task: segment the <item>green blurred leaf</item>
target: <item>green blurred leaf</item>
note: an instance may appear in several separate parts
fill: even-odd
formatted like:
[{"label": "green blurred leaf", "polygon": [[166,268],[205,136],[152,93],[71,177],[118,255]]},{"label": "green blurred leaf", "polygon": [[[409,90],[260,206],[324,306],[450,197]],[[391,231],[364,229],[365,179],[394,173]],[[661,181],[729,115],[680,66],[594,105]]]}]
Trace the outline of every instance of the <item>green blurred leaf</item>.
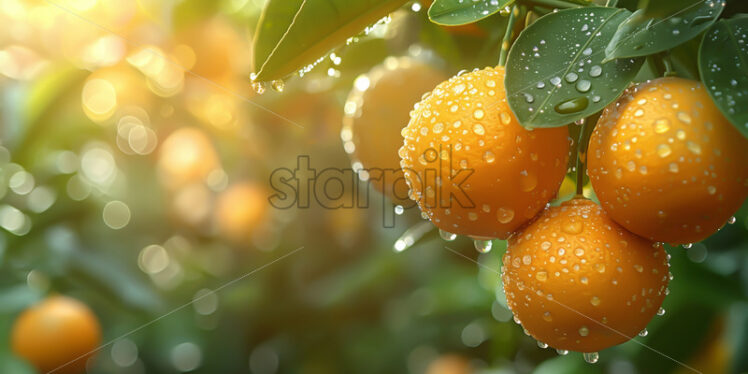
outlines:
[{"label": "green blurred leaf", "polygon": [[490,16],[498,12],[507,6],[512,4],[514,0],[473,1],[459,0],[436,0],[430,7],[428,11],[428,15],[431,21],[438,24],[450,26],[462,25],[472,23]]},{"label": "green blurred leaf", "polygon": [[37,372],[31,365],[24,361],[10,354],[2,353],[0,356],[0,373],[17,374],[36,374]]},{"label": "green blurred leaf", "polygon": [[725,7],[723,2],[707,0],[692,5],[686,8],[674,9],[672,13],[657,17],[643,9],[638,10],[621,23],[612,39],[605,49],[607,59],[644,56],[664,51],[691,40],[710,26],[719,16]]},{"label": "green blurred leaf", "polygon": [[354,35],[358,34],[368,26],[400,7],[407,0],[269,0],[264,9],[258,25],[254,41],[254,70],[258,81],[281,79],[307,65],[313,63],[319,58]]},{"label": "green blurred leaf", "polygon": [[[0,289],[0,313],[15,313],[35,303],[41,299],[42,295],[41,293],[30,288],[25,283],[12,287]],[[1,369],[0,372],[4,372]]]},{"label": "green blurred leaf", "polygon": [[662,317],[657,317],[648,325],[649,335],[645,338],[635,337],[642,344],[630,343],[636,352],[634,356],[641,373],[646,374],[670,373],[681,364],[676,361],[687,362],[704,344],[705,340],[713,326],[713,322],[716,314],[713,309],[702,304],[692,303],[684,303],[675,308]]},{"label": "green blurred leaf", "polygon": [[161,301],[152,288],[135,275],[129,267],[122,267],[119,259],[102,253],[91,251],[76,251],[71,254],[71,266],[82,273],[86,277],[93,281],[95,285],[104,288],[106,292],[112,293],[125,304],[143,310],[149,311],[161,306]]},{"label": "green blurred leaf", "polygon": [[533,372],[533,374],[592,374],[603,373],[603,368],[599,365],[591,365],[585,362],[579,353],[573,353],[565,356],[559,356],[555,358],[547,360],[538,365]]},{"label": "green blurred leaf", "polygon": [[699,52],[699,67],[701,78],[705,85],[707,90],[717,106],[725,116],[744,136],[748,137],[748,17],[744,16],[726,20],[722,20],[712,26],[704,36]]},{"label": "green blurred leaf", "polygon": [[565,10],[543,16],[521,33],[509,53],[505,83],[509,105],[523,126],[530,128],[562,126],[595,113],[617,98],[628,85],[640,69],[644,59],[621,59],[603,63],[603,50],[613,36],[618,25],[631,13],[623,9],[591,7]]}]

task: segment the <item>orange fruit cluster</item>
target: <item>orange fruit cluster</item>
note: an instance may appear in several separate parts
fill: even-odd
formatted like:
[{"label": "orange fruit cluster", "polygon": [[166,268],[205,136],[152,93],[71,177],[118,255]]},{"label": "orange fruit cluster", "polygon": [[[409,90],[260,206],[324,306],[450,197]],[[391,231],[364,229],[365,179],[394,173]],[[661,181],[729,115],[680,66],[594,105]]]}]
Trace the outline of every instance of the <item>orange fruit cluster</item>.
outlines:
[{"label": "orange fruit cluster", "polygon": [[668,258],[662,243],[689,243],[710,237],[738,210],[748,195],[748,141],[723,117],[699,82],[677,78],[661,78],[633,87],[605,109],[592,134],[587,153],[589,178],[601,205],[579,196],[556,207],[547,207],[565,177],[569,148],[567,127],[529,130],[522,128],[508,106],[503,85],[504,69],[498,66],[459,75],[440,84],[413,107],[409,124],[401,131],[405,141],[399,152],[412,199],[437,227],[446,232],[480,238],[509,239],[501,274],[508,305],[528,334],[560,351],[584,351],[589,362],[597,361],[597,351],[627,341],[645,329],[653,315],[665,313],[661,307],[670,278]]}]

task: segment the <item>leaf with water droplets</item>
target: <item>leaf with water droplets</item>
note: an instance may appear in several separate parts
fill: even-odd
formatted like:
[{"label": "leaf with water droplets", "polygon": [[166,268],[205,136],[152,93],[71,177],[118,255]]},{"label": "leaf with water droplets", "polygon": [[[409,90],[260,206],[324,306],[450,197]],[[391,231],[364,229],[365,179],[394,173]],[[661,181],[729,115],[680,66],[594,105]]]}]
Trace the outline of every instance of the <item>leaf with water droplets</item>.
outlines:
[{"label": "leaf with water droplets", "polygon": [[519,36],[509,53],[505,82],[508,103],[522,125],[529,128],[562,126],[598,112],[619,96],[635,76],[643,62],[643,58],[621,59],[603,63],[604,49],[613,36],[619,24],[630,15],[629,10],[599,7],[587,7],[578,9],[568,9],[546,15],[524,30]]},{"label": "leaf with water droplets", "polygon": [[641,9],[635,12],[619,25],[617,31],[605,50],[607,59],[644,56],[664,51],[673,48],[694,38],[714,23],[725,7],[725,3],[721,0],[702,0],[685,7],[681,7],[660,11]]},{"label": "leaf with water droplets", "polygon": [[400,7],[407,0],[269,0],[266,4],[257,27],[253,44],[253,63],[257,81],[269,81],[283,78],[316,61],[337,46]]},{"label": "leaf with water droplets", "polygon": [[462,0],[436,0],[431,6],[428,11],[428,15],[431,21],[441,25],[454,26],[472,23],[487,17],[496,13],[514,2],[514,0],[490,0],[484,1]]},{"label": "leaf with water droplets", "polygon": [[699,67],[701,79],[714,102],[725,116],[744,136],[748,138],[748,17],[737,17],[732,19],[722,20],[712,26],[704,36],[699,52]]}]

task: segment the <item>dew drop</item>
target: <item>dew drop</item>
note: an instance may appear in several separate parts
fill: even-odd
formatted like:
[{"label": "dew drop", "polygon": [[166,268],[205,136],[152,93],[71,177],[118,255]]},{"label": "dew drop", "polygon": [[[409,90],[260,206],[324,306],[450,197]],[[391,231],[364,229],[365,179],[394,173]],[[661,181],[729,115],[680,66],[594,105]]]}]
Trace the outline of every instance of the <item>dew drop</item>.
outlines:
[{"label": "dew drop", "polygon": [[665,315],[666,312],[664,308],[660,307],[657,312],[656,314],[659,316],[661,316]]},{"label": "dew drop", "polygon": [[583,337],[585,337],[589,335],[589,330],[586,326],[582,326],[578,331],[579,335]]},{"label": "dew drop", "polygon": [[567,82],[572,83],[576,82],[578,78],[578,76],[576,73],[572,72],[566,74],[565,79]]},{"label": "dew drop", "polygon": [[691,116],[686,113],[681,111],[677,113],[677,118],[681,121],[687,124],[691,124],[692,121]]},{"label": "dew drop", "polygon": [[599,77],[602,73],[602,69],[599,65],[595,65],[590,68],[590,70],[589,75],[592,77]]},{"label": "dew drop", "polygon": [[522,259],[523,264],[528,265],[530,265],[532,261],[532,257],[529,255],[524,255]]},{"label": "dew drop", "polygon": [[564,222],[561,227],[561,230],[566,233],[575,235],[581,233],[583,230],[583,222],[579,221],[575,221],[571,220],[573,221]]},{"label": "dew drop", "polygon": [[688,149],[693,153],[697,155],[701,154],[701,148],[698,144],[691,141],[688,141],[687,144],[686,143]]},{"label": "dew drop", "polygon": [[588,363],[593,364],[597,363],[599,359],[599,354],[596,352],[591,352],[589,353],[583,353],[584,360]]},{"label": "dew drop", "polygon": [[441,229],[439,229],[439,235],[443,240],[448,241],[453,241],[456,239],[457,235],[453,233],[448,232]]},{"label": "dew drop", "polygon": [[567,114],[576,113],[584,110],[588,107],[589,103],[588,99],[585,97],[580,97],[572,99],[563,102],[556,105],[554,109],[557,113],[562,114]]},{"label": "dew drop", "polygon": [[727,220],[727,224],[732,224],[736,223],[736,217],[733,216],[731,217]]},{"label": "dew drop", "polygon": [[[547,280],[547,272],[543,271],[540,271],[535,274],[535,278],[539,281],[544,282]],[[547,311],[546,313],[548,313]]]},{"label": "dew drop", "polygon": [[438,134],[442,132],[444,129],[444,124],[440,122],[435,124],[434,123],[432,130],[435,133],[433,134]]},{"label": "dew drop", "polygon": [[662,134],[666,132],[670,129],[669,120],[668,120],[664,118],[663,119],[659,119],[655,121],[654,125],[654,129],[655,133],[660,134]]},{"label": "dew drop", "polygon": [[576,85],[576,88],[579,92],[584,93],[588,91],[591,87],[591,82],[583,79],[583,80],[578,81]]},{"label": "dew drop", "polygon": [[283,80],[277,79],[279,80],[273,80],[271,83],[271,88],[277,92],[283,92],[285,88],[285,83]]},{"label": "dew drop", "polygon": [[266,90],[265,85],[263,82],[253,82],[251,85],[252,89],[258,94],[260,95],[264,94]]},{"label": "dew drop", "polygon": [[495,162],[495,155],[490,151],[486,151],[483,155],[483,159],[488,163],[492,163]]},{"label": "dew drop", "polygon": [[[483,126],[480,124],[474,124],[473,127],[473,132],[477,135],[483,135],[485,134],[485,130]],[[482,111],[480,112],[482,113]],[[482,114],[481,115],[482,118]]]},{"label": "dew drop", "polygon": [[520,183],[521,187],[524,192],[529,192],[535,189],[538,183],[537,178],[535,174],[531,172],[527,173],[527,172],[520,175]]},{"label": "dew drop", "polygon": [[504,224],[508,223],[512,221],[515,215],[514,211],[510,208],[506,208],[502,207],[497,210],[497,218],[500,223]]},{"label": "dew drop", "polygon": [[657,148],[657,154],[662,158],[664,158],[668,156],[672,153],[671,148],[666,144],[659,144]]},{"label": "dew drop", "polygon": [[500,112],[500,117],[501,121],[504,125],[508,125],[511,121],[511,117],[508,113],[504,112],[502,112],[501,114]]},{"label": "dew drop", "polygon": [[485,114],[484,111],[481,109],[476,109],[473,113],[473,117],[478,120],[483,119]]},{"label": "dew drop", "polygon": [[474,240],[474,245],[477,251],[481,253],[487,253],[491,250],[492,246],[492,241],[488,240]]},{"label": "dew drop", "polygon": [[641,337],[646,337],[648,334],[648,332],[646,328],[644,329],[639,333],[637,334]]},{"label": "dew drop", "polygon": [[597,296],[593,296],[590,300],[590,303],[594,306],[599,306],[600,304],[600,300]]}]

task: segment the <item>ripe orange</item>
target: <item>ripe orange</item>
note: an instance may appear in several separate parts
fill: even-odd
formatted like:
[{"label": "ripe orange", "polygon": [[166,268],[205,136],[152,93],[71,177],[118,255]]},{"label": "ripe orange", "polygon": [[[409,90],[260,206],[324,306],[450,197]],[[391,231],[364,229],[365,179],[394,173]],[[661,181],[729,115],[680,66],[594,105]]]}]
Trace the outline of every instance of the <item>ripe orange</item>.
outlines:
[{"label": "ripe orange", "polygon": [[606,108],[591,137],[588,154],[589,174],[593,187],[603,206],[612,219],[636,234],[657,241],[672,243],[689,243],[703,240],[717,231],[740,207],[748,195],[748,141],[726,120],[713,103],[701,83],[679,78],[660,78],[628,90],[616,103]]},{"label": "ripe orange", "polygon": [[437,227],[448,232],[478,237],[505,238],[538,213],[556,194],[566,172],[569,149],[568,131],[567,127],[527,130],[521,127],[507,104],[504,86],[504,67],[489,68],[454,77],[440,84],[413,109],[408,126],[402,131],[404,145],[399,152],[406,179],[412,191],[411,196]]},{"label": "ripe orange", "polygon": [[233,185],[219,195],[216,206],[215,217],[219,232],[230,240],[241,241],[248,239],[253,231],[265,216],[269,206],[268,198],[263,188],[251,182],[244,182]]},{"label": "ripe orange", "polygon": [[100,343],[101,337],[101,330],[97,318],[87,306],[77,300],[62,296],[54,296],[47,299],[23,312],[14,323],[11,334],[11,341],[13,352],[31,363],[40,371],[45,373],[57,369],[54,373],[67,374],[75,374],[84,372],[87,360]]},{"label": "ripe orange", "polygon": [[408,116],[413,103],[421,99],[422,95],[447,78],[445,74],[428,64],[409,57],[394,58],[390,57],[381,65],[374,68],[367,74],[357,78],[345,106],[346,113],[343,120],[341,135],[346,153],[350,154],[355,169],[363,168],[369,170],[366,174],[374,187],[397,203],[408,202],[407,186],[404,180],[397,153],[402,144],[400,132],[408,123]]},{"label": "ripe orange", "polygon": [[585,352],[595,352],[626,341],[644,329],[649,321],[657,312],[665,296],[669,279],[667,255],[662,246],[628,232],[609,218],[600,206],[588,200],[576,198],[544,211],[536,220],[510,239],[503,260],[502,277],[508,305],[518,320],[531,336],[557,349]]}]

